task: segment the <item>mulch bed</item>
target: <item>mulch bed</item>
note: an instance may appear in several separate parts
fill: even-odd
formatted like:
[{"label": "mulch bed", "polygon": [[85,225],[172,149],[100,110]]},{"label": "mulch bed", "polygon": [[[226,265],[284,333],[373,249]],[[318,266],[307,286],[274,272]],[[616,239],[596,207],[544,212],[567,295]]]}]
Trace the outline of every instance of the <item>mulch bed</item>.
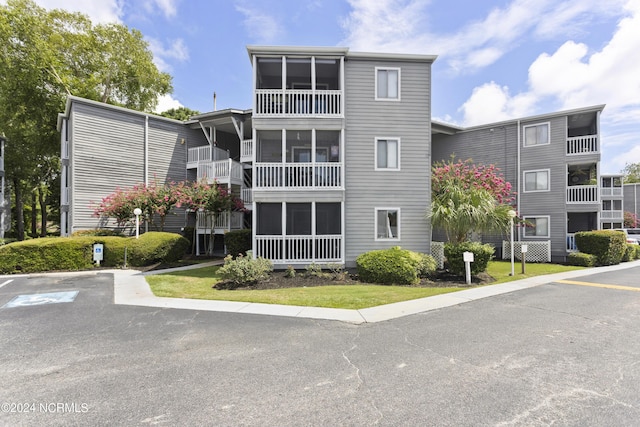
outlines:
[{"label": "mulch bed", "polygon": [[[267,280],[259,282],[251,286],[245,286],[239,287],[232,283],[228,282],[220,282],[213,286],[217,289],[223,289],[230,290],[234,289],[243,290],[247,290],[276,289],[298,287],[308,287],[338,285],[361,284],[355,272],[347,272],[337,275],[326,272],[316,275],[300,271],[296,273],[295,277],[286,277],[286,271],[274,271]],[[406,286],[421,287],[466,287],[465,278],[453,274],[444,270],[438,272],[428,279],[422,279],[419,284]],[[491,283],[494,279],[486,273],[481,273],[480,275],[472,277],[472,286]]]}]

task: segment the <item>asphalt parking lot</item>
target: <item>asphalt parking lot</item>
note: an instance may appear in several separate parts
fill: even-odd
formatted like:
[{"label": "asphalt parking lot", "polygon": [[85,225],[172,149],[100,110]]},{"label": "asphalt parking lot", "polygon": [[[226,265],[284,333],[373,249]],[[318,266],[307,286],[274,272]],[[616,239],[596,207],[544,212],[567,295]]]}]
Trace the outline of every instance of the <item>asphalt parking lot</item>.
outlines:
[{"label": "asphalt parking lot", "polygon": [[113,274],[0,277],[0,380],[0,425],[436,425],[440,426],[637,425],[640,413],[640,263],[629,269],[586,276],[552,283],[386,321],[356,325],[337,321],[113,304]]}]

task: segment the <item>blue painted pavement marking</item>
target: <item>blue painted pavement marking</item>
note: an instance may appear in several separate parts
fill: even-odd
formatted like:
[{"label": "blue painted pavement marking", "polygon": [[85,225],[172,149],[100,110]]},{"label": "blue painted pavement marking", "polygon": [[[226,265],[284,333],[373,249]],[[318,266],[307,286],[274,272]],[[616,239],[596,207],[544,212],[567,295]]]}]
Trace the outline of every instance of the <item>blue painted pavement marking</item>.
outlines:
[{"label": "blue painted pavement marking", "polygon": [[79,291],[70,291],[66,292],[44,293],[39,294],[21,295],[15,297],[3,306],[3,308],[7,308],[40,305],[58,303],[73,302]]}]

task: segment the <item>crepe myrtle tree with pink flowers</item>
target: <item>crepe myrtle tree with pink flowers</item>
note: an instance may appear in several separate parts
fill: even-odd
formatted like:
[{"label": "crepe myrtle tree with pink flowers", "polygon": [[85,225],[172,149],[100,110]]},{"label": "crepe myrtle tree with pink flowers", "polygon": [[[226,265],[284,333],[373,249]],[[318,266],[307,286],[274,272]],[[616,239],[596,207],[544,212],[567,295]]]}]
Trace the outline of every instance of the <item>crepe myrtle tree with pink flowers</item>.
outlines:
[{"label": "crepe myrtle tree with pink flowers", "polygon": [[115,192],[105,197],[94,209],[94,215],[99,217],[115,219],[118,228],[122,229],[134,218],[134,208],[140,208],[142,212],[141,219],[152,225],[157,225],[153,222],[156,216],[159,220],[158,229],[163,232],[166,219],[173,209],[182,207],[194,211],[203,211],[212,217],[223,212],[234,210],[244,210],[244,204],[229,191],[215,182],[211,184],[204,181],[198,182],[183,182],[163,184],[159,184],[155,181],[148,185],[142,184],[136,185],[129,189],[123,189],[117,188]]},{"label": "crepe myrtle tree with pink flowers", "polygon": [[503,232],[508,230],[510,225],[510,217],[508,212],[513,209],[514,193],[510,183],[505,180],[499,169],[494,165],[474,164],[471,159],[463,160],[456,160],[453,156],[447,161],[433,163],[431,176],[432,194],[431,207],[427,214],[433,226],[441,228],[445,231],[448,241],[452,243],[460,243],[465,241],[471,231],[483,232],[498,231]]}]

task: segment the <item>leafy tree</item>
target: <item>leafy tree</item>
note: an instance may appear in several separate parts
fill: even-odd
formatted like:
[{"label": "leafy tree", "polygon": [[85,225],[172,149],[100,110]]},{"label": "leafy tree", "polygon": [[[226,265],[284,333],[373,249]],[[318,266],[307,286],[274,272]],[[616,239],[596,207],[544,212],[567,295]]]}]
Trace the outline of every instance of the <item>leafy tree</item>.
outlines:
[{"label": "leafy tree", "polygon": [[624,228],[636,228],[640,227],[640,220],[637,216],[637,215],[631,212],[625,210],[624,215]]},{"label": "leafy tree", "polygon": [[19,240],[24,238],[24,226],[23,199],[35,189],[42,189],[43,198],[32,202],[32,210],[40,203],[41,215],[46,216],[46,194],[50,193],[59,169],[59,136],[56,130],[57,114],[64,110],[66,95],[73,95],[141,110],[150,110],[157,104],[157,96],[171,92],[171,76],[160,72],[152,62],[152,55],[140,32],[117,24],[93,25],[86,15],[58,10],[49,11],[36,5],[32,0],[7,0],[6,5],[0,5],[0,68],[3,76],[0,80],[0,130],[7,136],[5,170],[15,198],[16,233]]},{"label": "leafy tree", "polygon": [[173,108],[160,113],[160,115],[165,117],[172,118],[178,120],[185,121],[189,119],[193,116],[200,114],[200,112],[196,110],[193,110],[183,106],[177,108]]},{"label": "leafy tree", "polygon": [[494,165],[485,166],[481,165],[473,165],[471,160],[453,162],[453,158],[446,162],[436,162],[432,169],[432,200],[431,209],[427,216],[431,221],[433,226],[444,229],[448,241],[459,243],[465,241],[469,232],[474,231],[503,231],[508,229],[510,222],[509,212],[512,208],[508,203],[512,201],[513,197],[510,183],[505,180]]},{"label": "leafy tree", "polygon": [[624,176],[623,179],[625,183],[640,183],[640,163],[627,163],[624,168],[621,172]]}]

